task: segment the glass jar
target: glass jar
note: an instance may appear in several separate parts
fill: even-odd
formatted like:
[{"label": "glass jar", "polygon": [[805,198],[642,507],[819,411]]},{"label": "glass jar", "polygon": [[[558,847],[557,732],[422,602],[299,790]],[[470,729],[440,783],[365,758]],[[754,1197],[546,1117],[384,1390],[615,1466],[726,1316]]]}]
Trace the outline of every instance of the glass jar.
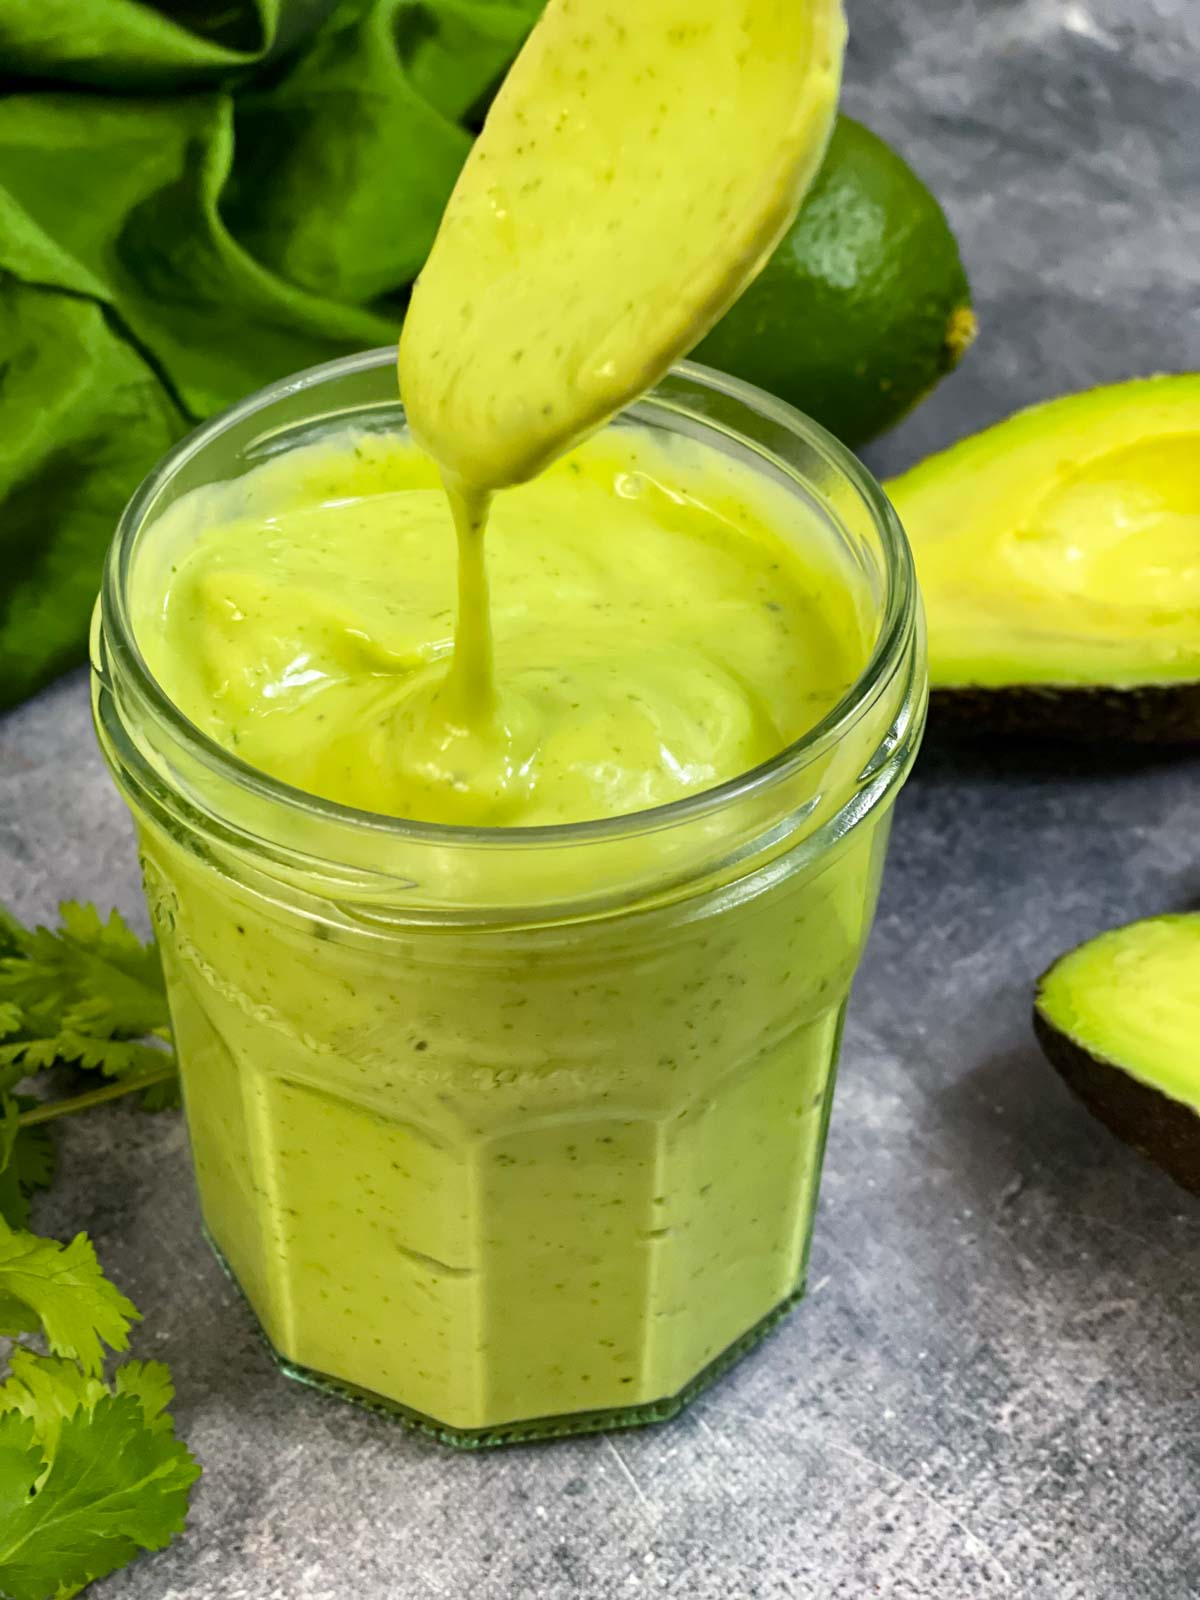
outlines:
[{"label": "glass jar", "polygon": [[402,428],[391,350],[316,367],[250,398],[185,439],[139,489],[121,520],[106,569],[93,638],[95,720],[103,751],[137,823],[147,897],[165,967],[204,1226],[288,1374],[396,1414],[450,1442],[473,1445],[627,1425],[671,1416],[801,1296],[845,1002],[874,908],[891,803],[916,754],[927,696],[920,610],[907,544],[887,500],[863,468],[823,430],[771,397],[696,365],[682,365],[625,415],[642,427],[689,434],[771,476],[835,548],[875,642],[864,672],[823,721],[764,765],[713,790],[640,814],[569,826],[486,830],[399,821],[311,797],[252,768],[187,722],[148,672],[132,630],[127,596],[135,564],[153,558],[156,520],[182,496],[343,426]]}]

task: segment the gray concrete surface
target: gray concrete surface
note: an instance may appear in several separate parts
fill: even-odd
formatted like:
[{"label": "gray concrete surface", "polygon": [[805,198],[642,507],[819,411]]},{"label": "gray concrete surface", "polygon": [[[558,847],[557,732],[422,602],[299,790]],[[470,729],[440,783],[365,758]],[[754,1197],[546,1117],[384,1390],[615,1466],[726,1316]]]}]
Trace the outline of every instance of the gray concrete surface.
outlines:
[{"label": "gray concrete surface", "polygon": [[[107,1600],[568,1600],[662,1594],[695,1600],[1036,1597],[1052,1600],[1183,1600],[1200,1594],[1198,1359],[1200,1206],[1093,1124],[1039,1058],[1027,1022],[1032,978],[1062,948],[1118,920],[1199,902],[1198,759],[1132,760],[932,747],[902,801],[878,928],[852,1005],[806,1305],[761,1349],[675,1423],[645,1432],[465,1458],[282,1380],[198,1235],[181,1123],[114,1108],[66,1130],[60,1181],[36,1214],[43,1230],[89,1229],[107,1266],[146,1313],[137,1351],[170,1360],[179,1386],[178,1422],[206,1466],[187,1537],[94,1589]],[[976,283],[984,336],[963,370],[870,457],[888,471],[1013,407],[1073,386],[1199,362],[1200,8],[1189,0],[856,0],[847,105],[908,151],[948,203]],[[32,918],[66,893],[138,910],[130,832],[94,750],[79,676],[0,724],[0,893]]]}]

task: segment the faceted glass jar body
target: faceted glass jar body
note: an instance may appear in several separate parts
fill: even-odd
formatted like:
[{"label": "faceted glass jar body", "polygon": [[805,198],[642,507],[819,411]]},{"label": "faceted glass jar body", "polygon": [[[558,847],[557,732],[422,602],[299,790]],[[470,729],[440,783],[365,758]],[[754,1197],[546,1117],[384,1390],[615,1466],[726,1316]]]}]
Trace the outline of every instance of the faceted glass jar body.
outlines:
[{"label": "faceted glass jar body", "polygon": [[401,427],[390,351],[320,368],[254,398],[184,442],[134,498],[113,546],[93,642],[95,715],[101,744],[138,825],[147,895],[165,966],[204,1223],[287,1372],[392,1411],[456,1443],[496,1442],[662,1418],[751,1342],[802,1290],[844,1005],[874,908],[891,802],[914,757],[926,703],[921,621],[904,537],[871,479],[828,436],[787,408],[719,375],[684,366],[630,412],[639,425],[688,432],[773,474],[839,546],[877,641],[865,673],[822,724],[764,767],[714,791],[636,816],[555,828],[486,830],[403,823],[301,795],[217,748],[171,706],[144,666],[128,619],[128,580],[164,509],[193,488],[230,477],[333,426]]}]

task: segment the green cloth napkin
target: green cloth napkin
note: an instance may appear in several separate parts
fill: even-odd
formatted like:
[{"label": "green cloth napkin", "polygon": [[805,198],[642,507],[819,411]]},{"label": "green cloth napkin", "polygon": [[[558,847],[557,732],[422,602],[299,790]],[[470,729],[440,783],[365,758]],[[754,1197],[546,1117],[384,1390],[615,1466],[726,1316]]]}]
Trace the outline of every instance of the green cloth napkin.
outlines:
[{"label": "green cloth napkin", "polygon": [[174,439],[200,418],[292,370],[396,338],[408,286],[419,268],[486,102],[540,9],[541,0],[164,0],[4,0],[0,20],[0,708],[12,704],[82,657],[102,559],[120,510],[139,480]]}]

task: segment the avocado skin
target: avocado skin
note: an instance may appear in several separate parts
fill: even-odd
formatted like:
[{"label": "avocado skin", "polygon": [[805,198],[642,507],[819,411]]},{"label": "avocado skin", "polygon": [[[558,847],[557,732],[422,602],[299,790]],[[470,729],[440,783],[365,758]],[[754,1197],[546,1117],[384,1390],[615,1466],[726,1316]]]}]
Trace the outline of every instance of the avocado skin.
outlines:
[{"label": "avocado skin", "polygon": [[1200,1193],[1200,1116],[1192,1109],[1135,1078],[1111,1062],[1090,1053],[1050,1022],[1035,1003],[1033,1027],[1043,1052],[1075,1095],[1113,1134],[1159,1167],[1189,1192]]},{"label": "avocado skin", "polygon": [[1105,743],[1168,747],[1200,744],[1200,683],[1180,682],[1121,688],[1085,685],[1037,685],[940,687],[930,691],[930,731],[960,734],[989,734],[1059,740],[1074,743]]}]

